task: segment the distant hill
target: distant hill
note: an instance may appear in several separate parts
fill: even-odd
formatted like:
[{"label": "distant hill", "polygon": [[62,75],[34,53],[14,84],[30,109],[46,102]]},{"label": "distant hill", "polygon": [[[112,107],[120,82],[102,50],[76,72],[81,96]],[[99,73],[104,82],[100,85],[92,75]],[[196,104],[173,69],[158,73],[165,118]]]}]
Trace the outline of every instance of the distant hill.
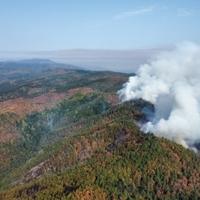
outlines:
[{"label": "distant hill", "polygon": [[16,68],[23,69],[30,68],[28,69],[42,70],[54,68],[59,68],[76,69],[80,69],[80,67],[75,66],[67,64],[58,63],[48,59],[26,59],[28,60],[24,60],[8,61],[1,61],[0,64],[0,69],[4,68],[7,69],[14,69]]},{"label": "distant hill", "polygon": [[131,50],[115,50],[109,49],[111,50],[101,49],[75,49],[51,51],[19,52],[0,52],[0,59],[7,59],[11,58],[22,59],[27,58],[25,59],[36,58],[44,58],[52,60],[58,62],[62,63],[66,63],[81,67],[87,70],[92,70],[94,71],[99,70],[104,71],[106,70],[129,73],[133,73],[137,70],[140,65],[147,63],[156,55],[164,50],[174,48],[172,47],[164,47],[162,48],[136,49]]}]

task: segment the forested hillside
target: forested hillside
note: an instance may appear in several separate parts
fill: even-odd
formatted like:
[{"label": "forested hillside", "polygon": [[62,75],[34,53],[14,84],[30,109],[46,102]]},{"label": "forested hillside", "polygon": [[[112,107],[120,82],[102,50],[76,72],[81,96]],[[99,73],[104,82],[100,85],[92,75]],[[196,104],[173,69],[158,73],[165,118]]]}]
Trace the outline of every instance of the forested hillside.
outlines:
[{"label": "forested hillside", "polygon": [[[129,74],[109,72],[96,72],[86,71],[65,66],[49,66],[49,62],[45,62],[37,73],[33,73],[32,69],[27,67],[25,71],[15,66],[10,69],[6,79],[5,77],[0,83],[0,199],[4,200],[19,199],[95,199],[99,200],[110,199],[200,199],[200,162],[199,155],[179,145],[165,139],[156,137],[151,134],[145,134],[140,131],[137,123],[147,121],[143,108],[154,109],[150,103],[141,100],[119,103],[117,92],[128,79]],[[7,73],[5,66],[0,65],[0,75]]]}]

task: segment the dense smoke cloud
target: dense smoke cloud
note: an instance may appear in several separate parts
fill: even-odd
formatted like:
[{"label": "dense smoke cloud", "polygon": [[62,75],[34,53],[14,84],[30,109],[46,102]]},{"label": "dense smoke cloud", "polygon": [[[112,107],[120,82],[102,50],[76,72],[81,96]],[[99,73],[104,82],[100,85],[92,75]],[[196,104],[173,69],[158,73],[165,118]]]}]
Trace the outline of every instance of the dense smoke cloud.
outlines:
[{"label": "dense smoke cloud", "polygon": [[146,132],[152,132],[158,136],[162,136],[175,141],[187,147],[191,146],[200,140],[200,46],[193,43],[183,43],[177,46],[174,50],[164,52],[159,55],[149,64],[142,65],[139,69],[136,76],[130,77],[128,82],[125,84],[123,89],[119,91],[120,98],[124,101],[141,98],[154,104],[155,108],[155,115],[151,121],[143,125],[142,129]]}]

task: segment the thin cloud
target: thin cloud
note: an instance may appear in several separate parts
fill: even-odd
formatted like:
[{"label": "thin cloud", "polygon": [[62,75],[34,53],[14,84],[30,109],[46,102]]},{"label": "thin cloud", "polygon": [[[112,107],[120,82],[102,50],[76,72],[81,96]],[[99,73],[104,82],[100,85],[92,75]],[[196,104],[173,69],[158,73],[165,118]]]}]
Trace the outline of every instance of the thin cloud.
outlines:
[{"label": "thin cloud", "polygon": [[153,6],[149,7],[148,7],[140,9],[130,11],[126,11],[116,15],[114,17],[115,20],[118,20],[131,17],[138,15],[141,15],[152,12],[153,11],[155,7]]},{"label": "thin cloud", "polygon": [[183,8],[179,8],[177,11],[177,16],[182,17],[184,17],[191,16],[193,13],[191,10]]}]

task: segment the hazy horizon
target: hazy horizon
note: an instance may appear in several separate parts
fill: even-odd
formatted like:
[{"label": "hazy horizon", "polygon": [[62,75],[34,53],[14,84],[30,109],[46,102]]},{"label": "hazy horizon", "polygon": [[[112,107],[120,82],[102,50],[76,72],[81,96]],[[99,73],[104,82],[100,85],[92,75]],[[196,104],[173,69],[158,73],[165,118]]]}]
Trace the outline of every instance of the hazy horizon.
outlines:
[{"label": "hazy horizon", "polygon": [[75,65],[84,69],[95,70],[108,70],[122,72],[135,72],[139,66],[146,63],[159,53],[164,50],[169,49],[169,46],[164,48],[159,48],[127,50],[112,50],[92,49],[94,50],[88,49],[75,49],[69,50],[49,51],[45,51],[23,52],[0,52],[0,61],[11,61],[27,59],[49,59],[56,62],[64,63],[68,64]]}]

